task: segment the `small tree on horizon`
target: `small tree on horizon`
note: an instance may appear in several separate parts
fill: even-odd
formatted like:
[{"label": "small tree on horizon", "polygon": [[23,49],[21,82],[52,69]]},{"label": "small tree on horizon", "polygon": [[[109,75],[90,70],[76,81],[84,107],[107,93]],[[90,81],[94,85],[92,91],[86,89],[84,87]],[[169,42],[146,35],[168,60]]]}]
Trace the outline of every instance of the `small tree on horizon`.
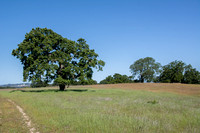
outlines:
[{"label": "small tree on horizon", "polygon": [[132,71],[133,77],[139,76],[138,77],[139,81],[143,83],[144,81],[149,82],[153,81],[153,80],[158,73],[159,75],[161,65],[160,64],[160,63],[154,61],[156,60],[151,57],[145,57],[147,58],[142,58],[134,62],[130,67],[131,73]]},{"label": "small tree on horizon", "polygon": [[97,59],[98,55],[94,50],[89,48],[89,46],[84,39],[81,38],[77,40],[77,42],[64,38],[50,29],[44,28],[35,28],[25,35],[25,39],[19,45],[18,43],[18,48],[13,50],[12,55],[17,57],[23,65],[23,75],[24,81],[41,82],[47,83],[53,81],[57,83],[62,91],[65,89],[65,85],[69,86],[73,81],[79,81],[84,82],[88,80],[92,79],[93,69],[91,68],[95,68],[101,71],[106,62]]}]

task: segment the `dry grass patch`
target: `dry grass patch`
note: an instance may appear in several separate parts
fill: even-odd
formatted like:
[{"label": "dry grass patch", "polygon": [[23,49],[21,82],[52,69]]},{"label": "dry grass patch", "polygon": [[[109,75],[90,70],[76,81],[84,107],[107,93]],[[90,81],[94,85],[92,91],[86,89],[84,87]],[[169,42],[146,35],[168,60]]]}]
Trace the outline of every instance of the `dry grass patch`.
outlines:
[{"label": "dry grass patch", "polygon": [[[96,85],[84,86],[90,88],[107,89],[107,88],[112,89],[118,88],[122,89],[139,90],[144,90],[156,92],[170,92],[180,94],[189,95],[200,96],[200,85],[191,84],[187,84],[171,83],[126,83],[122,84],[112,84],[100,85]],[[81,87],[80,85],[79,88]]]}]

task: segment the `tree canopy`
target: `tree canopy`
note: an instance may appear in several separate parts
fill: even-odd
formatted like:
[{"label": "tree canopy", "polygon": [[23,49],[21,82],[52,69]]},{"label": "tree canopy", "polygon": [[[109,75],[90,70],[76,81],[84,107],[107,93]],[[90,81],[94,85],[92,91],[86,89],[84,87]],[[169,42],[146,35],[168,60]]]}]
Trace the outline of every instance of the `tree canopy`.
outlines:
[{"label": "tree canopy", "polygon": [[163,82],[177,83],[181,83],[181,82],[183,78],[183,74],[185,67],[185,63],[181,61],[176,61],[178,60],[174,61],[164,66],[163,65],[163,70],[160,76],[160,81]]},{"label": "tree canopy", "polygon": [[12,55],[17,57],[23,65],[23,73],[24,81],[43,82],[47,83],[55,80],[55,82],[59,84],[60,90],[64,90],[66,85],[70,85],[74,81],[80,81],[84,82],[92,78],[93,70],[92,68],[95,68],[101,71],[106,62],[97,59],[98,55],[94,50],[89,48],[89,46],[84,39],[81,38],[76,41],[73,41],[63,37],[50,29],[44,28],[35,28],[25,35],[25,39],[19,45],[18,43],[18,48],[12,51]]},{"label": "tree canopy", "polygon": [[132,71],[133,77],[134,77],[138,76],[138,78],[140,82],[145,82],[143,81],[149,82],[153,81],[153,80],[157,73],[158,74],[159,74],[161,65],[160,64],[160,63],[154,61],[156,60],[151,57],[145,57],[147,58],[142,58],[134,62],[130,67],[131,73]]},{"label": "tree canopy", "polygon": [[172,62],[164,66],[163,65],[163,69],[160,75],[159,77],[158,75],[158,80],[157,80],[158,82],[175,83],[181,83],[196,84],[200,83],[200,72],[198,71],[189,64],[190,65],[186,65],[184,62],[175,60],[175,61]]},{"label": "tree canopy", "polygon": [[196,84],[200,83],[200,72],[196,70],[196,69],[192,67],[193,66],[189,64],[190,65],[188,65],[185,67],[185,71],[183,77],[182,83],[183,81],[183,83]]}]

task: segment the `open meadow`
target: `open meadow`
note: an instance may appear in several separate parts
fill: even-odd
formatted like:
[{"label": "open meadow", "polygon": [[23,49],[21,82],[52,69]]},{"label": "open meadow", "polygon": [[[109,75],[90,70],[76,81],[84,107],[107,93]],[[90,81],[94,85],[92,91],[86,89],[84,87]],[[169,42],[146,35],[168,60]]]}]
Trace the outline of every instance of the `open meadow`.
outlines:
[{"label": "open meadow", "polygon": [[200,85],[172,84],[146,83],[135,83],[130,84],[121,84],[101,85],[79,86],[72,86],[64,91],[58,91],[58,87],[34,88],[27,88],[19,90],[12,90],[10,89],[0,90],[0,132],[26,132],[29,130],[23,122],[23,120],[15,106],[7,101],[9,99],[13,101],[18,105],[23,108],[25,113],[30,117],[33,125],[39,132],[44,133],[54,132],[58,133],[65,132],[87,132],[92,133],[97,132],[111,132],[115,133],[128,132],[126,133],[151,132],[153,133],[158,132],[186,132],[190,133],[193,132],[200,132]]}]

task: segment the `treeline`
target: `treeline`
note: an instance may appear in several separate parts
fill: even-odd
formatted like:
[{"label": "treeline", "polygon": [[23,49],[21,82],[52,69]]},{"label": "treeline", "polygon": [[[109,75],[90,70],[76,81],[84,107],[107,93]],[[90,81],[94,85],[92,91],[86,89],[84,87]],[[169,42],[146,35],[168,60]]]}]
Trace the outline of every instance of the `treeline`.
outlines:
[{"label": "treeline", "polygon": [[133,77],[138,79],[140,83],[141,82],[152,82],[171,83],[182,83],[195,84],[199,84],[200,82],[200,72],[195,69],[197,68],[193,68],[190,64],[188,65],[182,61],[176,61],[178,60],[173,61],[168,64],[164,66],[161,66],[161,64],[157,62],[154,61],[156,60],[150,57],[145,57],[147,58],[142,58],[134,62],[130,67],[130,69],[133,75]]},{"label": "treeline", "polygon": [[135,82],[132,80],[132,76],[123,75],[116,73],[112,76],[110,75],[103,80],[99,82],[101,83],[99,84],[109,84],[124,83],[131,83]]},{"label": "treeline", "polygon": [[[130,66],[130,71],[131,69],[132,76],[122,75],[116,72],[113,76],[111,75],[108,76],[99,83],[102,84],[106,84],[127,83],[132,83],[141,82],[141,83],[145,82],[166,83],[177,83],[196,84],[200,84],[200,72],[195,68],[193,68],[191,64],[188,65],[182,61],[179,61],[175,60],[164,66],[161,66],[161,64],[157,62],[151,57],[145,57],[147,58],[142,58],[136,61]],[[96,81],[92,79],[84,79],[86,80],[78,81],[74,81],[69,84],[71,85],[92,85],[97,84],[97,81]],[[31,84],[31,87],[43,87],[48,86],[48,84],[44,82],[40,81]],[[55,81],[51,86],[56,86],[58,85]]]},{"label": "treeline", "polygon": [[191,64],[187,65],[183,61],[179,61],[175,60],[164,66],[161,66],[161,64],[157,62],[151,57],[145,57],[147,58],[142,58],[134,62],[130,67],[131,73],[132,71],[132,76],[121,75],[119,74],[114,74],[112,77],[111,75],[105,78],[104,80],[100,81],[100,84],[110,84],[121,83],[125,83],[142,82],[140,83],[146,82],[165,83],[177,83],[196,84],[200,84],[200,72],[195,69],[197,68],[193,68]]},{"label": "treeline", "polygon": [[162,70],[159,76],[157,76],[155,82],[173,83],[179,83],[196,84],[200,84],[200,72],[195,69],[197,68],[193,68],[191,64],[187,65],[183,62],[181,61],[174,61],[170,63],[169,64],[162,67]]}]

